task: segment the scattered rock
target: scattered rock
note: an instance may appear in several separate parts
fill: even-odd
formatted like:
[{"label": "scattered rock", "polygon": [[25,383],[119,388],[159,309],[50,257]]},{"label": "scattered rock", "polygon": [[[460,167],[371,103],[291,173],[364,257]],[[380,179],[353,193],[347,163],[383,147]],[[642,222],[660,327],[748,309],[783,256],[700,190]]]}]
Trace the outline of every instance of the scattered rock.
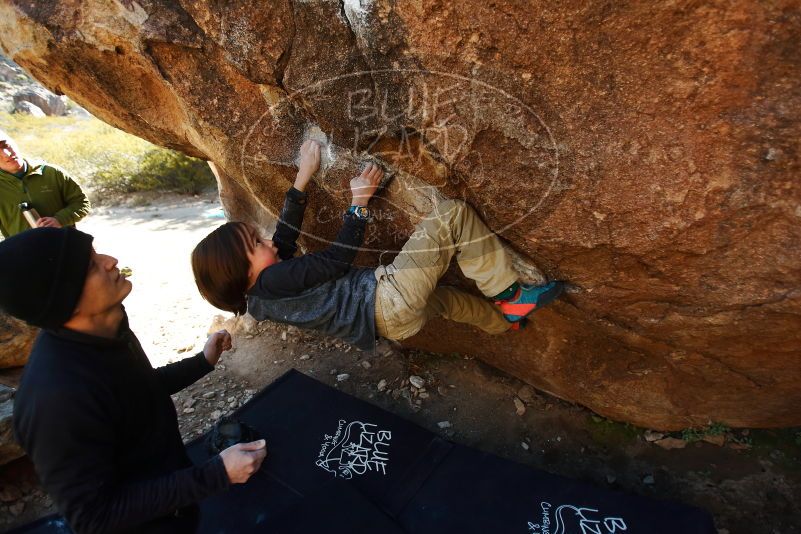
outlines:
[{"label": "scattered rock", "polygon": [[648,485],[654,485],[655,483],[655,479],[653,475],[649,474],[645,476],[644,476],[642,480],[643,484]]},{"label": "scattered rock", "polygon": [[517,397],[527,404],[533,403],[536,395],[533,389],[527,385],[523,385],[517,392]]},{"label": "scattered rock", "polygon": [[16,517],[17,516],[18,516],[23,512],[25,507],[25,503],[21,501],[19,501],[9,506],[9,510],[12,515]]},{"label": "scattered rock", "polygon": [[441,421],[437,423],[438,427],[441,429],[446,429],[451,427],[452,426],[450,422],[446,420],[447,421]]},{"label": "scattered rock", "polygon": [[662,439],[655,441],[653,443],[664,449],[670,450],[671,449],[682,449],[686,447],[687,443],[685,440],[671,437],[667,437]]},{"label": "scattered rock", "polygon": [[607,474],[606,476],[606,480],[609,485],[613,484],[616,482],[616,478],[615,476],[611,474]]},{"label": "scattered rock", "polygon": [[308,360],[310,359],[310,355],[308,354],[304,354],[299,357],[300,360]]},{"label": "scattered rock", "polygon": [[349,379],[350,377],[351,376],[347,373],[341,373],[343,374],[338,374],[336,377],[337,382],[342,382]]},{"label": "scattered rock", "polygon": [[381,392],[385,390],[387,386],[387,382],[385,379],[381,379],[378,383],[377,385],[377,389],[380,393]]},{"label": "scattered rock", "polygon": [[15,440],[13,433],[12,421],[13,415],[13,398],[0,402],[0,465],[7,463],[24,455],[24,452]]},{"label": "scattered rock", "polygon": [[657,432],[650,430],[646,430],[643,435],[644,439],[648,442],[654,442],[660,440],[664,438],[664,433]]},{"label": "scattered rock", "polygon": [[728,447],[734,450],[747,450],[751,448],[750,444],[745,443],[731,442],[728,445]]},{"label": "scattered rock", "polygon": [[530,445],[524,441],[522,443],[521,441],[521,446],[524,450],[529,451],[530,449]]},{"label": "scattered rock", "polygon": [[514,400],[514,404],[516,409],[516,414],[519,416],[525,415],[526,407],[523,401],[517,397],[516,397],[512,400]]},{"label": "scattered rock", "polygon": [[422,388],[425,384],[425,380],[421,377],[416,375],[413,375],[409,377],[409,381],[414,387],[418,388]]},{"label": "scattered rock", "polygon": [[189,414],[195,412],[195,409],[190,407],[188,407],[183,409],[183,414]]},{"label": "scattered rock", "polygon": [[210,415],[211,419],[214,421],[218,420],[222,415],[222,412],[219,410],[214,410]]},{"label": "scattered rock", "polygon": [[448,393],[446,388],[442,386],[438,386],[437,388],[437,392],[442,396],[446,396],[447,394]]},{"label": "scattered rock", "polygon": [[211,399],[215,397],[216,396],[216,392],[214,391],[211,391],[203,393],[202,397],[205,399]]},{"label": "scattered rock", "polygon": [[360,365],[365,369],[370,369],[372,366],[369,361],[365,360],[364,360],[360,362]]},{"label": "scattered rock", "polygon": [[429,394],[426,392],[420,392],[419,394],[419,398],[421,399],[425,399],[429,398]]},{"label": "scattered rock", "polygon": [[22,497],[22,494],[17,486],[5,485],[0,488],[0,502],[8,503],[16,501]]},{"label": "scattered rock", "polygon": [[719,446],[723,446],[726,441],[726,436],[722,434],[717,435],[707,435],[702,438],[702,441],[715,445]]}]

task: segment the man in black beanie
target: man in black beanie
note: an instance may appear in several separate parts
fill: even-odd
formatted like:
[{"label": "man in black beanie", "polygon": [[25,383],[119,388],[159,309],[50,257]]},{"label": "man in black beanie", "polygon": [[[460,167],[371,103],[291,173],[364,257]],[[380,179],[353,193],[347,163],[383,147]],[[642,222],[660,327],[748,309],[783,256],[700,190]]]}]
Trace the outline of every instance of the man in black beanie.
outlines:
[{"label": "man in black beanie", "polygon": [[227,488],[232,483],[244,483],[259,467],[266,453],[264,440],[235,445],[201,465],[193,465],[186,454],[177,425],[177,415],[170,396],[212,371],[223,351],[231,347],[230,335],[223,330],[212,335],[199,354],[154,370],[130,328],[122,303],[133,287],[117,268],[116,258],[94,252],[91,236],[72,228],[43,228],[20,233],[0,242],[0,309],[41,329],[31,354],[14,405],[14,428],[18,440],[33,462],[40,480],[76,533],[125,532],[148,533],[194,533],[198,519],[197,501]]}]

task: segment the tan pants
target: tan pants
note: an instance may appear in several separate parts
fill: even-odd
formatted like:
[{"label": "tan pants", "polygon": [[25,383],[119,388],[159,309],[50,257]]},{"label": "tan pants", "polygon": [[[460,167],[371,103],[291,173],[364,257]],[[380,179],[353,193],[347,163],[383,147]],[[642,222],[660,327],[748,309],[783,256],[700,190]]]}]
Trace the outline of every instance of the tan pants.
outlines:
[{"label": "tan pants", "polygon": [[499,294],[516,281],[518,277],[498,238],[480,219],[471,207],[461,201],[449,200],[440,203],[418,226],[391,265],[375,270],[378,281],[376,292],[376,327],[378,335],[394,340],[402,340],[416,334],[430,318],[437,316],[473,325],[491,334],[498,334],[506,331],[511,326],[494,303],[448,286],[437,286],[438,281],[446,273],[453,255],[465,276],[475,281],[480,291],[489,297]]}]

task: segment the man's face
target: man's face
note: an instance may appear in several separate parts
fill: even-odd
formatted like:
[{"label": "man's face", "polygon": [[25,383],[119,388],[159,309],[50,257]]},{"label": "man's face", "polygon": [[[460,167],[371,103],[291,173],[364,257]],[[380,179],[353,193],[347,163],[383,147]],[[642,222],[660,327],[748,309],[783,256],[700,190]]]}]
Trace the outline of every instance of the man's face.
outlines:
[{"label": "man's face", "polygon": [[13,140],[4,133],[0,132],[0,169],[10,173],[15,173],[20,171],[23,167],[23,160],[16,145]]},{"label": "man's face", "polygon": [[118,259],[110,256],[96,253],[93,249],[82,293],[74,313],[89,316],[101,315],[120,305],[132,289],[132,284],[117,268]]}]

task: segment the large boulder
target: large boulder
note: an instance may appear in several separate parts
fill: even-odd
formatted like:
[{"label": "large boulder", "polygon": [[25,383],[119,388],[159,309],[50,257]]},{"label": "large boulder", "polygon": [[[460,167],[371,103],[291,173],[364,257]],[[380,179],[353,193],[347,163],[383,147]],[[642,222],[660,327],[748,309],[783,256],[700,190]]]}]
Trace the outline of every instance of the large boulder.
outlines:
[{"label": "large boulder", "polygon": [[214,162],[228,217],[269,223],[294,175],[293,160],[304,136],[325,140],[324,168],[312,192],[303,245],[310,250],[321,248],[336,233],[338,212],[347,202],[341,187],[369,154],[395,173],[378,207],[381,222],[372,226],[360,264],[387,262],[407,238],[417,218],[442,197],[459,197],[471,202],[518,256],[520,269],[535,280],[542,273],[569,281],[574,288],[563,301],[538,313],[528,331],[493,338],[459,325],[436,320],[409,343],[434,350],[471,353],[551,393],[580,402],[607,416],[657,428],[674,429],[716,421],[733,426],[801,425],[801,257],[801,183],[798,179],[801,102],[801,15],[797,2],[654,3],[464,2],[396,2],[388,0],[236,1],[223,4],[206,0],[63,0],[44,3],[1,0],[0,45],[19,64],[57,94],[64,93],[107,122],[149,140]]},{"label": "large boulder", "polygon": [[62,116],[67,114],[67,101],[65,97],[56,95],[45,89],[40,87],[28,87],[18,91],[13,97],[13,101],[15,105],[15,109],[19,111],[20,104],[29,103],[36,107],[47,116]]},{"label": "large boulder", "polygon": [[42,109],[28,101],[17,101],[14,106],[14,113],[25,114],[30,115],[34,117],[41,118],[46,117],[46,114],[42,110]]},{"label": "large boulder", "polygon": [[24,366],[27,362],[34,340],[39,330],[30,326],[23,322],[0,311],[0,369]]},{"label": "large boulder", "polygon": [[1,466],[24,455],[24,452],[14,437],[13,426],[13,398],[15,390],[0,383],[0,466]]}]

